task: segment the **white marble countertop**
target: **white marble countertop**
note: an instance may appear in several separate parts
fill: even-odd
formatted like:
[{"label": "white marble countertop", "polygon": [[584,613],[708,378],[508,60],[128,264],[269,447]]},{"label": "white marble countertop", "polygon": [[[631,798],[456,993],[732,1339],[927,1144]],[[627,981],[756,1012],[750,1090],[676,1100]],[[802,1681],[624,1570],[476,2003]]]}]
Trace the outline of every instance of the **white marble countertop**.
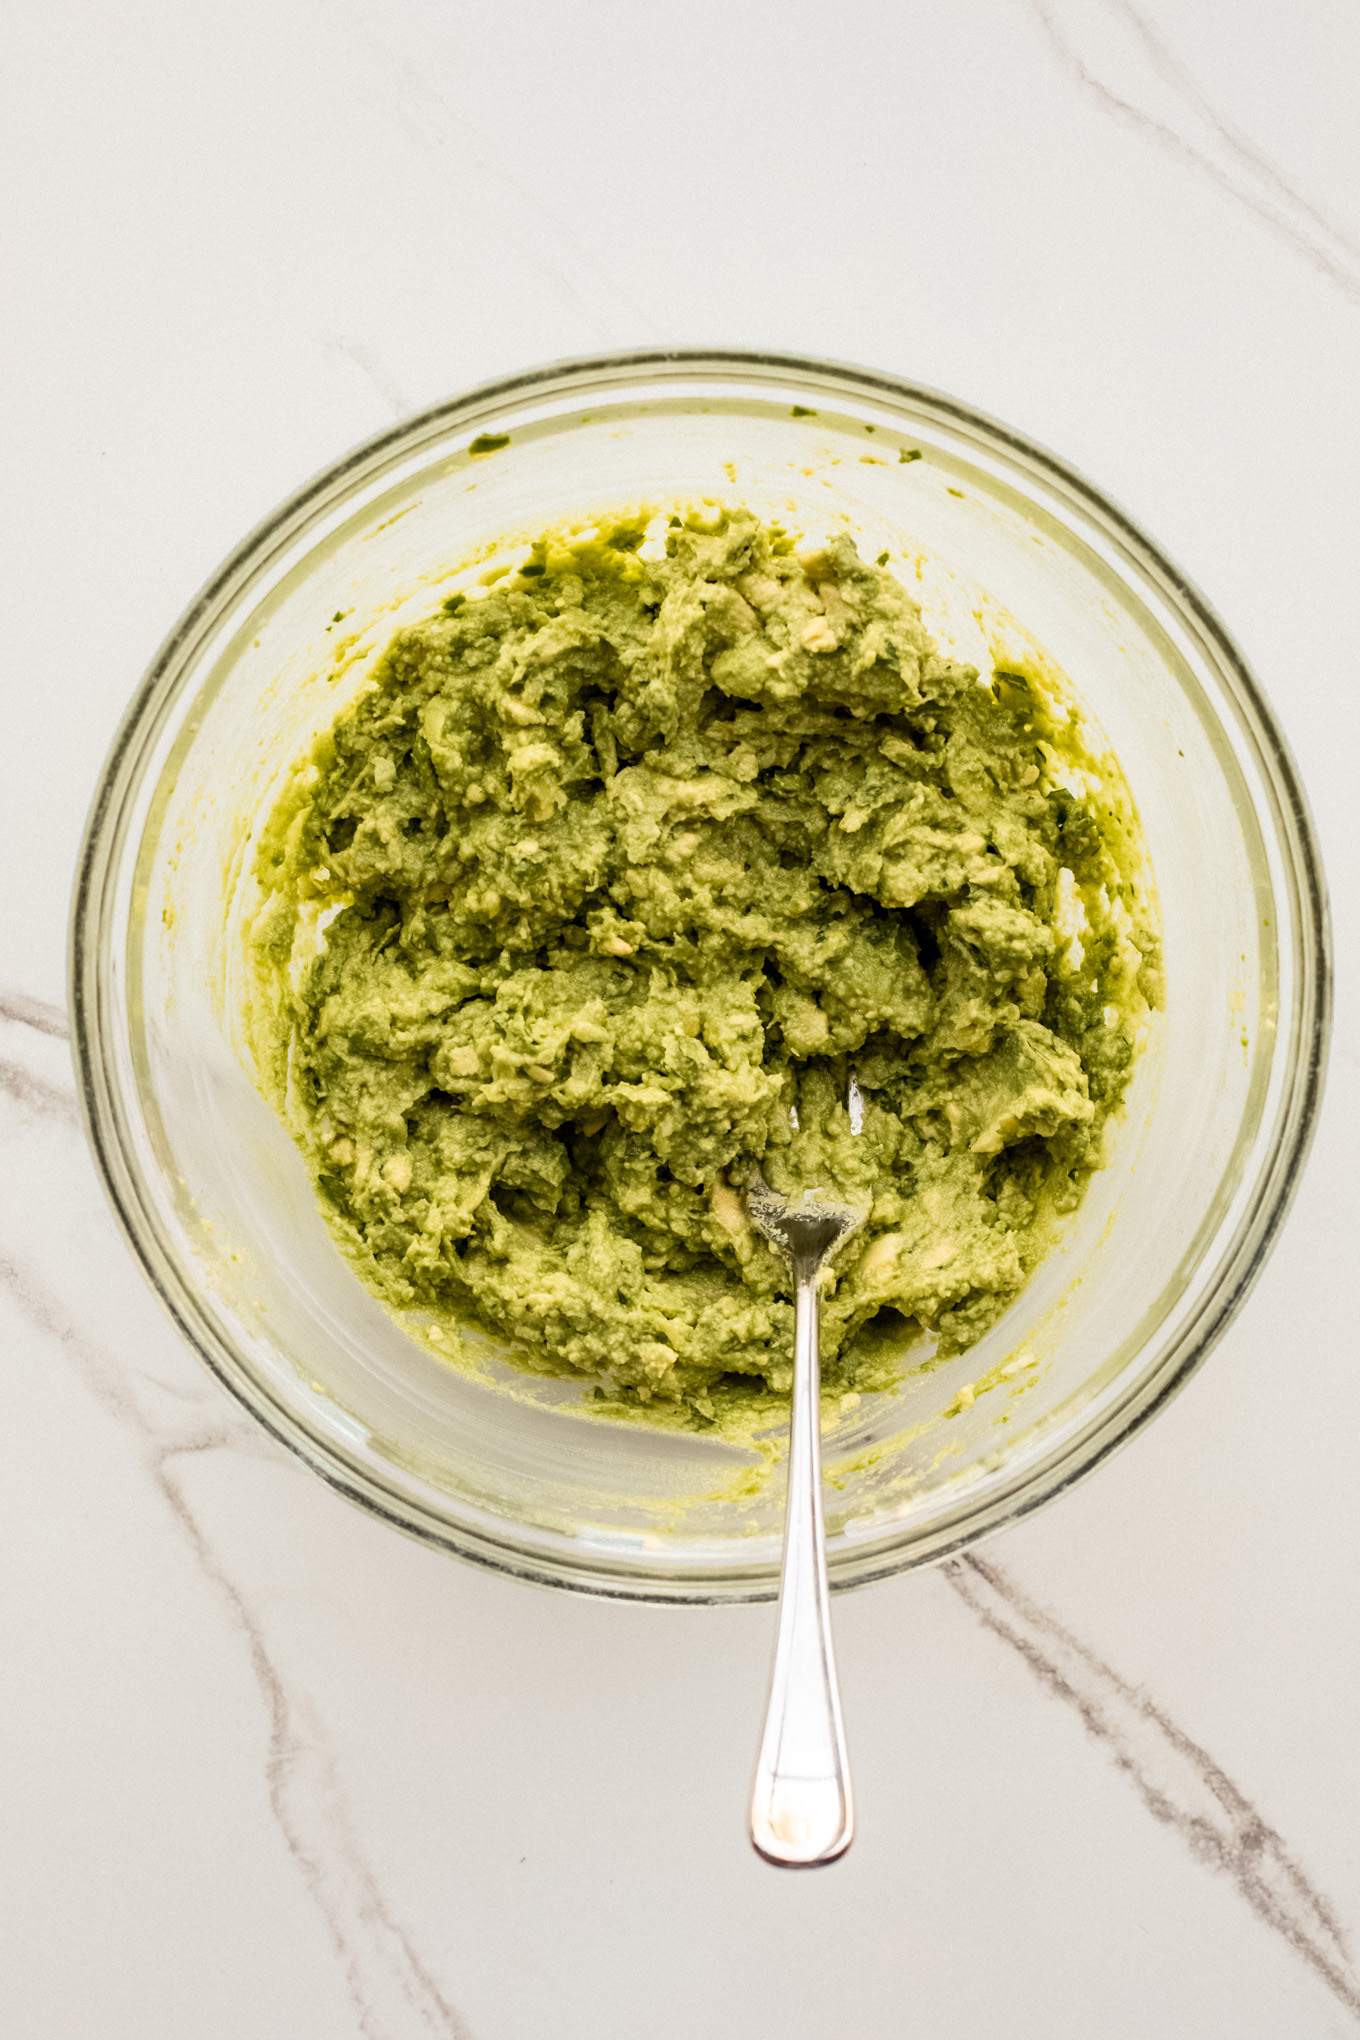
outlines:
[{"label": "white marble countertop", "polygon": [[[0,1336],[5,1414],[0,1504],[0,1864],[6,2034],[14,2040],[733,2040],[926,2035],[932,2040],[1319,2040],[1360,2027],[1360,1352],[1357,1348],[1357,485],[1360,451],[1360,13],[1340,0],[866,0],[480,5],[463,0],[243,0],[231,9],[140,0],[105,9],[56,0],[15,17],[4,78],[4,671],[0,753]],[[741,1832],[772,1611],[674,1611],[589,1602],[510,1584],[414,1546],[349,1507],[254,1430],[165,1323],[114,1231],[77,1126],[62,1019],[66,894],[90,788],[124,703],[163,632],[230,544],[300,480],[397,413],[525,363],[618,345],[706,340],[855,359],[952,390],[1066,454],[1154,532],[1219,607],[1272,694],[1314,800],[1335,896],[1340,1004],[1327,1107],[1297,1206],[1257,1291],[1203,1372],[1150,1430],[1079,1492],[960,1563],[843,1599],[837,1613],[863,1830],[845,1863],[811,1880],[762,1867]]]}]

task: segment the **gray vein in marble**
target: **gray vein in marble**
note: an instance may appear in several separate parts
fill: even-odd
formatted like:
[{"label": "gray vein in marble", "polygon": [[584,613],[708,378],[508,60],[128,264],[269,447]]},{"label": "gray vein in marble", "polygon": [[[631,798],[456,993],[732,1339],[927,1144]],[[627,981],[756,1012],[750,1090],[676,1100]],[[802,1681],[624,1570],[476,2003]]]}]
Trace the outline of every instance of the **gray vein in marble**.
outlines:
[{"label": "gray vein in marble", "polygon": [[417,408],[375,350],[359,340],[344,336],[329,337],[323,344],[327,349],[348,359],[366,378],[396,420],[401,420]]},{"label": "gray vein in marble", "polygon": [[97,1401],[137,1439],[145,1471],[168,1506],[206,1578],[218,1592],[246,1649],[267,1710],[269,1737],[266,1776],[269,1805],[287,1850],[324,1919],[345,1975],[359,2030],[367,2040],[410,2040],[414,2034],[432,2034],[443,2040],[471,2040],[468,2027],[448,2001],[385,1900],[350,1819],[339,1777],[315,1710],[304,1695],[291,1692],[268,1647],[262,1626],[215,1552],[185,1493],[179,1470],[188,1458],[224,1449],[273,1459],[273,1449],[247,1418],[226,1408],[205,1381],[214,1406],[207,1414],[190,1399],[167,1417],[152,1414],[138,1388],[154,1387],[90,1338],[32,1271],[0,1252],[0,1284],[36,1329],[58,1345]]},{"label": "gray vein in marble", "polygon": [[[80,1117],[71,1084],[69,1061],[65,1050],[47,1046],[68,1040],[66,1017],[59,1009],[8,988],[0,988],[0,1093],[26,1117],[53,1118],[77,1124]],[[33,1067],[35,1056],[48,1067]]]},{"label": "gray vein in marble", "polygon": [[416,2032],[445,2036],[443,2040],[472,2040],[468,2028],[446,1998],[386,1902],[354,1828],[319,1716],[304,1696],[291,1692],[267,1649],[261,1626],[220,1562],[191,1507],[177,1475],[177,1461],[226,1441],[207,1438],[161,1449],[154,1473],[206,1576],[218,1587],[244,1640],[268,1710],[270,1730],[267,1776],[270,1806],[291,1855],[327,1923],[365,2040],[402,2040]]},{"label": "gray vein in marble", "polygon": [[1283,238],[1352,299],[1360,302],[1360,243],[1343,226],[1294,188],[1271,160],[1216,109],[1132,0],[1103,0],[1103,6],[1073,6],[1072,0],[1032,0],[1033,8],[1068,71],[1102,107],[1214,181]]},{"label": "gray vein in marble", "polygon": [[[403,132],[420,134],[436,150],[454,142],[464,163],[487,185],[498,239],[513,244],[526,262],[548,281],[563,306],[608,345],[619,342],[618,311],[626,315],[622,325],[628,331],[654,334],[654,321],[607,275],[591,252],[577,239],[566,221],[535,192],[521,181],[461,102],[456,110],[431,76],[431,50],[423,49],[418,64],[393,45],[397,24],[392,9],[368,9],[362,2],[345,8],[354,37],[378,63],[393,89],[390,111]],[[616,317],[601,318],[601,300],[608,301]],[[467,207],[469,193],[459,190],[459,203]],[[367,88],[373,92],[376,80],[370,75]]]},{"label": "gray vein in marble", "polygon": [[1047,1692],[1075,1710],[1088,1732],[1128,1780],[1154,1818],[1175,1830],[1197,1860],[1228,1879],[1261,1922],[1273,1930],[1325,1983],[1351,2015],[1360,2021],[1360,1984],[1339,1918],[1281,1838],[1209,1754],[1184,1733],[1148,1695],[1124,1679],[1012,1581],[993,1561],[968,1556],[945,1563],[942,1574],[984,1626],[1019,1654]]},{"label": "gray vein in marble", "polygon": [[61,1089],[27,1070],[19,1063],[0,1056],[0,1092],[25,1113],[37,1116],[65,1119],[74,1124],[79,1123],[79,1114],[75,1099],[70,1092]]},{"label": "gray vein in marble", "polygon": [[64,1040],[69,1039],[69,1029],[65,1013],[59,1008],[11,988],[0,988],[0,1019],[26,1027],[48,1037]]}]

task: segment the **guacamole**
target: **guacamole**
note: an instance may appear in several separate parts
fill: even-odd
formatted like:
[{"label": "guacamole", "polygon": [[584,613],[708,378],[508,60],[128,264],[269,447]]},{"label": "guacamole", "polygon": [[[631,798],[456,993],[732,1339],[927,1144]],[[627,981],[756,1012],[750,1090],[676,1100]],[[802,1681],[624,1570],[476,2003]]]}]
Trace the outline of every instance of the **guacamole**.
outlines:
[{"label": "guacamole", "polygon": [[264,901],[251,927],[260,1083],[304,1151],[328,1225],[374,1291],[456,1349],[460,1324],[499,1332],[528,1366],[584,1375],[608,1407],[656,1402],[699,1427],[789,1390],[793,1315],[788,1268],[748,1222],[742,1190],[757,1167],[776,1189],[823,1186],[869,1214],[831,1273],[822,1312],[825,1383],[832,1394],[888,1385],[915,1337],[946,1357],[978,1340],[1016,1295],[1099,1162],[1156,989],[1157,935],[1126,855],[1138,832],[1123,786],[1097,785],[1064,707],[1023,674],[979,673],[938,655],[904,586],[839,535],[812,554],[742,509],[697,511],[543,536],[515,569],[399,632],[261,832],[255,870]]}]

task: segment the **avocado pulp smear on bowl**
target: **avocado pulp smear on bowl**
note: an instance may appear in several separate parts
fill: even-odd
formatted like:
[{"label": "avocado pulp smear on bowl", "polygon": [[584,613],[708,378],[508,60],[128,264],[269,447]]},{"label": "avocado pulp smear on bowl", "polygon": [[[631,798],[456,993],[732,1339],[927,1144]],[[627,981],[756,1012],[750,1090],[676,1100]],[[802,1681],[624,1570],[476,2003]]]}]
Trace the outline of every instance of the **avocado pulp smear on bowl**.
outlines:
[{"label": "avocado pulp smear on bowl", "polygon": [[829,1277],[822,1314],[824,1392],[851,1398],[971,1346],[1014,1299],[1099,1167],[1160,987],[1160,942],[1151,874],[1130,792],[1109,753],[1094,755],[1050,671],[979,671],[939,656],[904,585],[838,534],[817,548],[737,507],[705,504],[543,534],[514,569],[456,596],[393,637],[364,691],[300,763],[257,840],[247,1028],[260,1087],[304,1152],[330,1232],[370,1288],[456,1365],[462,1325],[499,1333],[525,1368],[585,1376],[592,1409],[736,1435],[780,1417],[791,1379],[793,1312],[788,1268],[747,1222],[742,1189],[757,1167],[776,1190],[822,1186],[869,1214]]}]

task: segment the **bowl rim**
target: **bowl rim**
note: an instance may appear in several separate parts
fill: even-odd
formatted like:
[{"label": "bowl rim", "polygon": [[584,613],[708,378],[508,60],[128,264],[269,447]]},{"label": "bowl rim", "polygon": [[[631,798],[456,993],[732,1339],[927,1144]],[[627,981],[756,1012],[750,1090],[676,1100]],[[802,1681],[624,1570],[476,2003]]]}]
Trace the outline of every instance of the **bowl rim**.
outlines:
[{"label": "bowl rim", "polygon": [[68,994],[77,1088],[86,1134],[117,1222],[156,1297],[200,1360],[267,1431],[347,1499],[416,1539],[508,1576],[594,1595],[676,1605],[771,1600],[777,1588],[766,1570],[732,1564],[667,1573],[646,1570],[645,1553],[607,1559],[566,1537],[540,1541],[532,1555],[491,1523],[451,1525],[406,1496],[398,1499],[332,1439],[319,1437],[242,1364],[174,1260],[160,1249],[126,1139],[123,1105],[105,1053],[118,974],[105,968],[129,808],[158,731],[182,692],[190,658],[231,600],[303,533],[315,516],[453,428],[475,428],[529,398],[558,394],[626,396],[629,379],[758,377],[914,407],[1019,459],[1078,506],[1210,648],[1273,797],[1274,814],[1256,816],[1278,853],[1295,898],[1294,1005],[1276,1051],[1287,1058],[1276,1133],[1217,1276],[1156,1366],[1142,1375],[1131,1365],[1128,1389],[980,1500],[905,1543],[837,1554],[830,1584],[844,1590],[944,1559],[1058,1499],[1132,1439],[1189,1381],[1240,1310],[1271,1251],[1295,1195],[1318,1119],[1325,1077],[1333,989],[1329,905],[1316,833],[1295,760],[1262,688],[1210,602],[1129,516],[1060,456],[963,401],[884,371],[781,352],[686,346],[603,352],[534,366],[443,399],[366,438],[310,478],[248,532],[194,596],[161,644],[131,698],[100,772],[79,854],[69,923]]}]

